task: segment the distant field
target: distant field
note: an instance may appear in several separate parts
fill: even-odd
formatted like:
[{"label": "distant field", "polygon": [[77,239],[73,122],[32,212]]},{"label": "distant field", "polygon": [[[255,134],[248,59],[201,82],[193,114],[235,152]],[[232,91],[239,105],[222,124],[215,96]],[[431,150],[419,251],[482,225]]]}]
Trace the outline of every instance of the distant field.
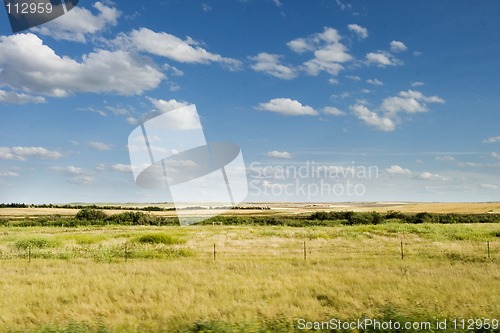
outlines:
[{"label": "distant field", "polygon": [[[500,224],[421,224],[388,223],[379,225],[366,225],[322,227],[223,226],[159,227],[150,226],[34,227],[0,227],[0,332],[100,332],[299,332],[299,320],[328,321],[333,318],[344,320],[370,318],[385,321],[435,323],[436,319],[500,319]],[[448,326],[447,330],[413,330],[417,332],[462,332]],[[499,332],[492,328],[481,332]],[[384,332],[370,328],[370,332]]]},{"label": "distant field", "polygon": [[[225,211],[224,215],[261,215],[304,214],[319,211],[369,211],[386,212],[391,210],[412,213],[420,212],[441,213],[461,213],[465,214],[494,213],[500,213],[500,202],[482,203],[416,203],[381,202],[377,203],[266,203],[251,203],[239,205],[247,209]],[[0,211],[0,216],[18,217],[50,215],[59,215],[68,216],[75,215],[79,209],[55,208],[2,208]],[[156,206],[164,208],[173,208],[173,204],[102,204],[105,205],[114,205],[124,207],[130,207],[131,212],[136,208],[141,208],[149,206]],[[175,216],[175,211],[164,211],[154,212],[149,213],[160,216]],[[124,210],[106,210],[106,214],[118,214]],[[206,210],[191,210],[191,214],[203,214]],[[253,209],[248,209],[251,207],[269,207],[269,210]],[[217,204],[207,204],[206,207],[217,206]]]}]

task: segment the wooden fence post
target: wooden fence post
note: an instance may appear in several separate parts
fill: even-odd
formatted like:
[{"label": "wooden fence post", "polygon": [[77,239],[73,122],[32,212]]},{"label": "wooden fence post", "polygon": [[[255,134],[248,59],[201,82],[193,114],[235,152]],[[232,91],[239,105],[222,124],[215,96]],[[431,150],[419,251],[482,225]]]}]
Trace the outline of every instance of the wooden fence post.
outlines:
[{"label": "wooden fence post", "polygon": [[216,245],[214,242],[213,249],[213,260],[215,263],[216,259]]},{"label": "wooden fence post", "polygon": [[307,256],[306,245],[306,241],[303,242],[304,259],[305,260],[307,260]]},{"label": "wooden fence post", "polygon": [[404,259],[404,249],[403,240],[401,240],[401,259]]}]

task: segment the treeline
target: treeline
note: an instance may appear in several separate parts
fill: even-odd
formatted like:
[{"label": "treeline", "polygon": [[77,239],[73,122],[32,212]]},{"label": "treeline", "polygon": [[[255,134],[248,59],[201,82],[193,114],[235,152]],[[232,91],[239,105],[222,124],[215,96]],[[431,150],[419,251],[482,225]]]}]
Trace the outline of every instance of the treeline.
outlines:
[{"label": "treeline", "polygon": [[[114,210],[121,210],[152,211],[173,211],[177,208],[169,207],[150,206],[144,207],[121,206],[109,205],[97,205],[61,204],[36,204],[14,203],[0,203],[0,208],[47,208],[70,209],[91,209]],[[201,206],[189,206],[181,209],[182,210],[223,210],[221,209],[230,210],[268,210],[271,208],[267,206],[207,206],[209,207]]]},{"label": "treeline", "polygon": [[70,209],[91,209],[114,210],[127,210],[150,211],[172,211],[176,209],[172,207],[163,207],[155,206],[139,207],[107,205],[95,205],[65,204],[36,204],[14,203],[0,203],[0,209],[3,208],[47,208]]},{"label": "treeline", "polygon": [[427,212],[411,213],[403,213],[396,211],[389,211],[384,214],[376,212],[359,212],[345,211],[343,212],[315,212],[308,217],[309,220],[330,221],[337,221],[343,224],[351,225],[368,224],[378,224],[390,222],[398,222],[415,224],[428,223],[448,224],[465,223],[500,223],[500,214],[467,214],[445,213],[431,213]]},{"label": "treeline", "polygon": [[[321,211],[305,215],[257,216],[219,215],[198,223],[198,225],[244,225],[267,226],[294,226],[299,227],[318,226],[353,225],[374,225],[386,223],[406,223],[413,224],[430,223],[447,224],[470,223],[500,223],[500,214],[459,214],[451,213],[447,214],[422,212],[418,213],[405,213],[390,211],[386,213],[342,211],[338,212],[327,212]],[[157,216],[138,211],[131,211],[110,215],[106,214],[104,210],[91,207],[82,208],[74,217],[57,215],[33,217],[27,217],[23,219],[13,218],[0,218],[0,225],[7,226],[57,226],[70,227],[94,225],[147,225],[170,226],[180,225],[178,219],[174,217]]]},{"label": "treeline", "polygon": [[89,226],[120,225],[152,225],[165,226],[170,225],[172,226],[179,225],[177,217],[167,217],[155,216],[141,212],[125,212],[111,215],[107,215],[104,210],[92,208],[84,208],[77,213],[74,217],[70,217],[58,215],[46,216],[39,216],[35,218],[14,219],[0,218],[0,225],[7,226],[23,227],[38,226],[66,227]]}]

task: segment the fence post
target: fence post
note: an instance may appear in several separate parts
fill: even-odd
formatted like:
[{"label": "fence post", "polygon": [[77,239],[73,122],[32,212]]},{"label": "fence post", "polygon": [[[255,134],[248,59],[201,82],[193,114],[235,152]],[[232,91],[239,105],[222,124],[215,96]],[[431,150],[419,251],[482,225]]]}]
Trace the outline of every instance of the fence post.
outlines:
[{"label": "fence post", "polygon": [[213,260],[215,263],[216,259],[216,245],[214,242],[213,249]]},{"label": "fence post", "polygon": [[490,241],[487,241],[487,254],[489,260],[490,258]]},{"label": "fence post", "polygon": [[401,259],[404,259],[404,249],[403,240],[401,240],[401,247],[400,245],[401,249]]},{"label": "fence post", "polygon": [[303,242],[304,259],[305,260],[307,260],[307,256],[306,245],[306,241]]},{"label": "fence post", "polygon": [[31,261],[31,246],[28,246],[28,260],[30,264]]}]

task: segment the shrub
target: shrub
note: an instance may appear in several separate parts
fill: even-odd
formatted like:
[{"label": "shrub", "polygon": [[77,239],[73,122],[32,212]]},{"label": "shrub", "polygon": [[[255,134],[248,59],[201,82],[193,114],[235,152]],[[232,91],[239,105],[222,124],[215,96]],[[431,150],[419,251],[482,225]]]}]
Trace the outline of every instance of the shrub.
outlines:
[{"label": "shrub", "polygon": [[20,239],[16,241],[15,245],[18,249],[37,248],[44,248],[53,247],[57,245],[58,244],[55,240],[47,239],[49,238],[37,237],[29,237],[31,238],[26,238]]},{"label": "shrub", "polygon": [[104,220],[107,216],[104,212],[104,211],[92,208],[83,208],[85,209],[81,209],[76,215],[75,218],[79,220],[95,221]]},{"label": "shrub", "polygon": [[185,240],[177,238],[177,237],[163,233],[148,233],[150,234],[145,234],[138,237],[137,241],[141,243],[158,244],[164,244],[168,245],[179,244],[185,243]]}]

